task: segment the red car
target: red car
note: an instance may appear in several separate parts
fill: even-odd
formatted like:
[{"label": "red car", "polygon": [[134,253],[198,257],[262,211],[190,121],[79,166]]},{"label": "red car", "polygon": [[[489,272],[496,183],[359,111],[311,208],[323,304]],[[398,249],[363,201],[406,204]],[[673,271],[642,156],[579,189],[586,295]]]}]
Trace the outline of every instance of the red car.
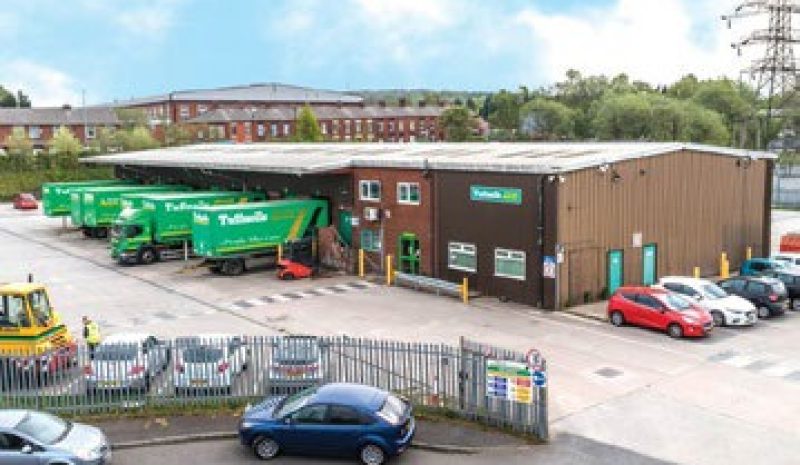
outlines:
[{"label": "red car", "polygon": [[708,311],[679,295],[666,290],[647,287],[640,287],[626,286],[618,289],[609,300],[607,310],[609,320],[616,326],[627,324],[666,331],[673,338],[706,336],[713,329],[713,320]]},{"label": "red car", "polygon": [[31,210],[38,209],[38,203],[34,195],[29,193],[21,193],[14,197],[13,205],[15,209],[20,210]]}]

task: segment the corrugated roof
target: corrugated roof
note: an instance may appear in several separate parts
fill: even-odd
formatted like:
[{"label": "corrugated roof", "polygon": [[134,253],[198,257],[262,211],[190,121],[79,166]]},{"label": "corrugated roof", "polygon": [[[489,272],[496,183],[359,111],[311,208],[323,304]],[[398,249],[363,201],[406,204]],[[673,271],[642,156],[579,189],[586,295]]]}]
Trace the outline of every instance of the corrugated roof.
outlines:
[{"label": "corrugated roof", "polygon": [[297,174],[318,173],[352,167],[373,167],[526,173],[560,173],[685,150],[689,150],[740,158],[777,158],[774,154],[686,143],[626,142],[591,142],[587,143],[416,143],[406,144],[350,143],[299,144],[285,143],[235,144],[209,144],[152,150],[94,157],[81,160],[88,163],[232,170]]},{"label": "corrugated roof", "polygon": [[114,110],[110,108],[98,107],[91,107],[66,109],[60,108],[0,108],[0,125],[81,125],[85,123],[92,125],[117,125],[119,121]]},{"label": "corrugated roof", "polygon": [[[369,119],[411,117],[437,117],[444,111],[444,107],[383,107],[371,106],[369,107],[312,107],[312,111],[319,120],[338,119]],[[219,109],[206,112],[188,121],[188,123],[225,123],[237,121],[295,121],[301,107],[280,107],[265,109]]]},{"label": "corrugated roof", "polygon": [[278,83],[256,83],[254,84],[207,89],[186,90],[176,91],[164,94],[115,102],[109,105],[120,107],[152,104],[170,100],[175,101],[212,101],[229,102],[233,101],[250,102],[297,102],[320,103],[361,103],[363,99],[357,96],[334,91],[309,88]]}]

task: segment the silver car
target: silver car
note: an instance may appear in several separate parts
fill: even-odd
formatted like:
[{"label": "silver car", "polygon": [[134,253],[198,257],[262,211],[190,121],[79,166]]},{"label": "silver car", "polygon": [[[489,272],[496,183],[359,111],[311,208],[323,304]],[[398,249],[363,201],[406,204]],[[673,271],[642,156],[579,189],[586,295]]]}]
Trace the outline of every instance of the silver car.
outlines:
[{"label": "silver car", "polygon": [[137,390],[145,392],[149,391],[151,381],[168,367],[169,359],[169,349],[165,344],[151,335],[135,333],[114,334],[104,340],[95,350],[94,357],[84,370],[84,375],[88,392]]},{"label": "silver car", "polygon": [[111,463],[111,451],[106,436],[98,428],[78,423],[73,423],[44,412],[25,410],[0,410],[0,464],[26,465],[31,464],[42,465],[54,463],[65,463],[77,465],[98,465]]}]

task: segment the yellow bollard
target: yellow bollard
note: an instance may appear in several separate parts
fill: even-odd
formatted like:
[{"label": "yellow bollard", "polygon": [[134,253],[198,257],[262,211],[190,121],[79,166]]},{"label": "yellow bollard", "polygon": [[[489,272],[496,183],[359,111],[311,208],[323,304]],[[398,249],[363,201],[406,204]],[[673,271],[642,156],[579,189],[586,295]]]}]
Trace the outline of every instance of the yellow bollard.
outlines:
[{"label": "yellow bollard", "polygon": [[462,290],[461,288],[462,296],[462,300],[464,304],[469,304],[468,278],[464,276],[462,283]]},{"label": "yellow bollard", "polygon": [[364,278],[365,276],[365,254],[363,249],[359,249],[358,254],[358,273],[360,278]]},{"label": "yellow bollard", "polygon": [[727,257],[727,255],[724,251],[721,255],[720,264],[720,276],[723,280],[729,278],[730,274],[730,264]]},{"label": "yellow bollard", "polygon": [[392,265],[392,255],[387,255],[386,258],[386,284],[389,286],[393,285],[392,284],[392,278],[393,274]]},{"label": "yellow bollard", "polygon": [[283,252],[282,245],[283,244],[278,244],[277,251],[277,259],[279,263],[282,259]]},{"label": "yellow bollard", "polygon": [[748,260],[752,259],[752,247],[750,246],[749,245],[746,249],[746,259]]},{"label": "yellow bollard", "polygon": [[701,272],[700,267],[694,267],[693,272],[694,278],[700,278]]}]

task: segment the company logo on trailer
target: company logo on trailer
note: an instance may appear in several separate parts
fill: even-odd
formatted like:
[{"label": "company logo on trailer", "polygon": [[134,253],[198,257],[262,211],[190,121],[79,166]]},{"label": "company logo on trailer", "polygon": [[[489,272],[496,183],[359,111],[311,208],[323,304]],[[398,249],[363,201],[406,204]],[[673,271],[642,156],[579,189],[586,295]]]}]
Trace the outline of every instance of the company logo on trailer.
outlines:
[{"label": "company logo on trailer", "polygon": [[201,213],[198,212],[194,212],[193,219],[194,219],[194,223],[200,225],[208,225],[210,222],[208,215]]},{"label": "company logo on trailer", "polygon": [[169,202],[165,203],[165,208],[167,212],[177,212],[189,210],[198,207],[203,206],[207,206],[207,202],[201,201],[194,203],[189,203],[185,201],[181,201],[179,202]]},{"label": "company logo on trailer", "polygon": [[251,215],[247,215],[242,213],[237,213],[231,216],[232,215],[223,214],[219,216],[219,221],[221,226],[229,226],[249,224],[262,223],[268,222],[268,216],[266,213],[258,211]]}]

